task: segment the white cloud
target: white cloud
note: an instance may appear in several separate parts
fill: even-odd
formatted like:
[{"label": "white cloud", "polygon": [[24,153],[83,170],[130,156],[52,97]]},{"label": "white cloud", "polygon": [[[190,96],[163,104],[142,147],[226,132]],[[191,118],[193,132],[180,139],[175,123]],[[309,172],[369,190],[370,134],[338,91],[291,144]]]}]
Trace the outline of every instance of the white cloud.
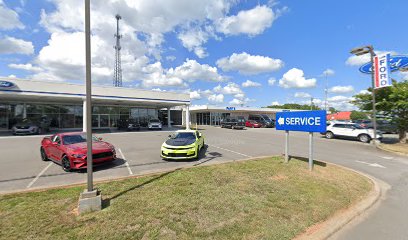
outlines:
[{"label": "white cloud", "polygon": [[303,92],[296,92],[294,96],[297,98],[311,98],[311,95],[309,93]]},{"label": "white cloud", "polygon": [[171,61],[175,61],[176,59],[176,57],[172,55],[168,56],[166,56],[166,60]]},{"label": "white cloud", "polygon": [[226,86],[222,87],[221,85],[216,86],[213,90],[217,93],[221,93],[225,94],[230,95],[242,94],[243,92],[240,88],[238,84],[232,82],[228,82]]},{"label": "white cloud", "polygon": [[[370,56],[370,54],[365,54],[363,55],[358,56],[354,55],[350,56],[346,61],[346,65],[355,66],[360,66],[371,61]],[[375,51],[376,54],[392,53],[390,54],[395,55],[398,54],[394,51]]]},{"label": "white cloud", "polygon": [[328,91],[332,93],[349,93],[354,92],[354,87],[350,85],[346,86],[337,86],[331,87]]},{"label": "white cloud", "polygon": [[191,91],[190,94],[190,99],[193,100],[197,100],[202,98],[202,97],[199,91]]},{"label": "white cloud", "polygon": [[268,84],[269,86],[273,86],[276,82],[276,79],[275,78],[272,78],[268,79]]},{"label": "white cloud", "polygon": [[240,100],[246,99],[245,98],[245,94],[243,93],[237,93],[239,94],[235,94],[234,97],[235,98],[239,99]]},{"label": "white cloud", "polygon": [[370,94],[370,92],[368,90],[364,89],[360,91],[359,90],[359,94]]},{"label": "white cloud", "polygon": [[166,92],[166,90],[158,88],[153,88],[150,90],[154,91],[161,92]]},{"label": "white cloud", "polygon": [[270,104],[273,105],[281,105],[278,101],[274,101]]},{"label": "white cloud", "polygon": [[34,47],[32,43],[32,42],[7,36],[6,38],[0,39],[0,54],[19,54],[30,55],[34,53]]},{"label": "white cloud", "polygon": [[225,57],[220,59],[216,61],[217,66],[221,68],[224,71],[239,71],[240,73],[249,75],[253,74],[257,74],[265,72],[269,72],[276,71],[282,68],[284,64],[282,60],[278,59],[275,59],[268,57],[256,55],[251,55],[245,52],[238,54],[234,53],[229,57]]},{"label": "white cloud", "polygon": [[328,68],[327,70],[326,68],[325,72],[324,70],[322,74],[324,76],[333,76],[335,73],[335,71],[331,69]]},{"label": "white cloud", "polygon": [[223,103],[224,101],[224,95],[222,94],[215,94],[208,96],[208,101],[212,103]]},{"label": "white cloud", "polygon": [[226,80],[226,78],[218,74],[218,71],[216,67],[212,67],[206,64],[200,64],[195,60],[191,60],[187,59],[182,65],[177,67],[174,69],[169,69],[168,74],[170,76],[176,77],[190,82],[198,80],[210,81],[217,82],[221,82]]},{"label": "white cloud", "polygon": [[315,78],[307,79],[304,77],[304,73],[301,69],[293,68],[286,72],[283,76],[279,81],[279,86],[283,87],[284,88],[311,88],[316,86],[316,84],[317,80]]},{"label": "white cloud", "polygon": [[234,105],[235,106],[240,105],[244,105],[250,102],[254,102],[256,100],[254,99],[248,99],[250,98],[240,99],[235,98],[229,102],[230,105]]},{"label": "white cloud", "polygon": [[163,86],[186,86],[183,80],[177,77],[171,76],[167,76],[160,62],[155,62],[157,63],[147,65],[146,67],[143,67],[143,72],[144,74],[142,78],[142,84],[144,87]]},{"label": "white cloud", "polygon": [[3,1],[4,0],[0,0],[0,29],[3,30],[9,30],[17,28],[20,29],[24,29],[24,25],[20,22],[18,14],[14,11],[6,6]]},{"label": "white cloud", "polygon": [[29,63],[30,64],[9,64],[8,67],[11,68],[15,69],[19,69],[32,72],[39,72],[43,70],[42,68],[34,66],[33,65]]},{"label": "white cloud", "polygon": [[355,110],[356,108],[357,107],[352,104],[349,102],[355,99],[352,97],[350,97],[338,95],[339,96],[336,96],[328,98],[328,103],[329,107],[334,107],[334,108],[342,111],[349,110]]},{"label": "white cloud", "polygon": [[199,58],[204,58],[208,56],[208,54],[205,49],[202,45],[207,42],[209,38],[212,34],[209,33],[200,29],[194,29],[179,34],[178,37],[182,42],[183,46],[189,50],[189,51],[193,51]]},{"label": "white cloud", "polygon": [[246,80],[246,81],[242,83],[242,87],[248,88],[249,87],[261,87],[262,85],[260,83],[249,80]]},{"label": "white cloud", "polygon": [[227,17],[220,19],[217,25],[217,30],[227,35],[234,35],[245,34],[253,36],[263,33],[266,29],[270,27],[277,16],[272,9],[266,6],[259,6],[259,5],[254,8],[249,10],[244,10],[240,11],[237,15]]}]

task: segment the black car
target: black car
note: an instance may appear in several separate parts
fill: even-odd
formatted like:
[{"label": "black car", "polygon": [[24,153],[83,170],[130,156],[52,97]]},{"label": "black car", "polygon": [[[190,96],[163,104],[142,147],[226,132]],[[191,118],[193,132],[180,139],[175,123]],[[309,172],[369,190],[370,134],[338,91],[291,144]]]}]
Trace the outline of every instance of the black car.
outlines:
[{"label": "black car", "polygon": [[131,131],[135,130],[139,131],[140,130],[140,126],[139,122],[133,119],[120,119],[122,120],[118,120],[118,129],[120,130],[124,130]]},{"label": "black car", "polygon": [[244,129],[245,127],[245,118],[241,117],[226,117],[221,123],[221,128],[241,129]]}]

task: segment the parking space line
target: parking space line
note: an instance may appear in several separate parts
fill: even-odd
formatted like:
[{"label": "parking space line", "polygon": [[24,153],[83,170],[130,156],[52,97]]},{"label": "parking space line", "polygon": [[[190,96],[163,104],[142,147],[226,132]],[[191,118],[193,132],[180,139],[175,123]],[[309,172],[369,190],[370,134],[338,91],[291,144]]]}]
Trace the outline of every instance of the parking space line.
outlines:
[{"label": "parking space line", "polygon": [[207,144],[208,146],[213,147],[226,151],[234,153],[240,155],[250,158],[254,157],[252,156],[241,153],[231,150],[227,149],[212,145],[208,144]]},{"label": "parking space line", "polygon": [[125,164],[127,168],[130,175],[133,175],[133,173],[130,167],[128,162],[125,157],[120,148],[118,148],[119,151],[123,160],[125,161]]},{"label": "parking space line", "polygon": [[53,163],[51,162],[35,177],[29,184],[28,184],[26,188],[30,188],[40,177],[44,174],[51,165],[53,165]]}]

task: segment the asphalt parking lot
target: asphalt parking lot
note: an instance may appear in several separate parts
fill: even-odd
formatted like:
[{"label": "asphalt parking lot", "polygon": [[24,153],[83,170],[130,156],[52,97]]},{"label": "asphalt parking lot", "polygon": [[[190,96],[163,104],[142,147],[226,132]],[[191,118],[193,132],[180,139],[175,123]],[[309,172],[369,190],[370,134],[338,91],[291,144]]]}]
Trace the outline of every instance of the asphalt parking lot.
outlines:
[{"label": "asphalt parking lot", "polygon": [[[166,130],[160,131],[106,133],[96,134],[116,147],[118,159],[113,163],[95,168],[94,177],[96,181],[124,177],[131,175],[140,175],[183,167],[229,161],[262,156],[278,155],[284,152],[284,133],[273,129],[257,129],[235,130],[207,126],[202,129],[207,147],[201,151],[199,161],[164,161],[159,157],[160,147],[171,131]],[[65,173],[59,165],[54,163],[41,161],[39,150],[42,136],[14,136],[12,137],[0,137],[0,151],[1,155],[0,168],[0,192],[5,192],[81,183],[86,181],[86,171],[80,171]],[[323,138],[319,134],[315,134],[316,147],[315,154],[316,159],[328,159],[320,154],[341,149],[360,148],[356,151],[367,151],[371,149],[368,145],[353,141],[341,140],[328,140]],[[307,133],[301,133],[291,132],[291,150],[290,154],[303,157],[307,157],[308,144]]]}]

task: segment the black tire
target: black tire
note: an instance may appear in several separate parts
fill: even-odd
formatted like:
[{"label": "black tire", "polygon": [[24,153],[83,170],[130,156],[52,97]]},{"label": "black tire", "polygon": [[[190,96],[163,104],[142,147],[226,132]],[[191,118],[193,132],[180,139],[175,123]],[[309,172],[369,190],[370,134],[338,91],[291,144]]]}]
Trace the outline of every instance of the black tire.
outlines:
[{"label": "black tire", "polygon": [[365,134],[360,134],[358,137],[359,141],[363,142],[364,143],[369,143],[371,139],[369,135]]},{"label": "black tire", "polygon": [[61,161],[61,165],[63,170],[66,172],[70,172],[72,171],[71,164],[68,158],[66,157],[68,156],[64,156]]},{"label": "black tire", "polygon": [[40,149],[40,152],[42,161],[49,161],[49,160],[44,149],[43,148],[42,146]]},{"label": "black tire", "polygon": [[327,131],[325,135],[327,139],[333,139],[335,137],[333,133],[329,131],[328,132]]}]

